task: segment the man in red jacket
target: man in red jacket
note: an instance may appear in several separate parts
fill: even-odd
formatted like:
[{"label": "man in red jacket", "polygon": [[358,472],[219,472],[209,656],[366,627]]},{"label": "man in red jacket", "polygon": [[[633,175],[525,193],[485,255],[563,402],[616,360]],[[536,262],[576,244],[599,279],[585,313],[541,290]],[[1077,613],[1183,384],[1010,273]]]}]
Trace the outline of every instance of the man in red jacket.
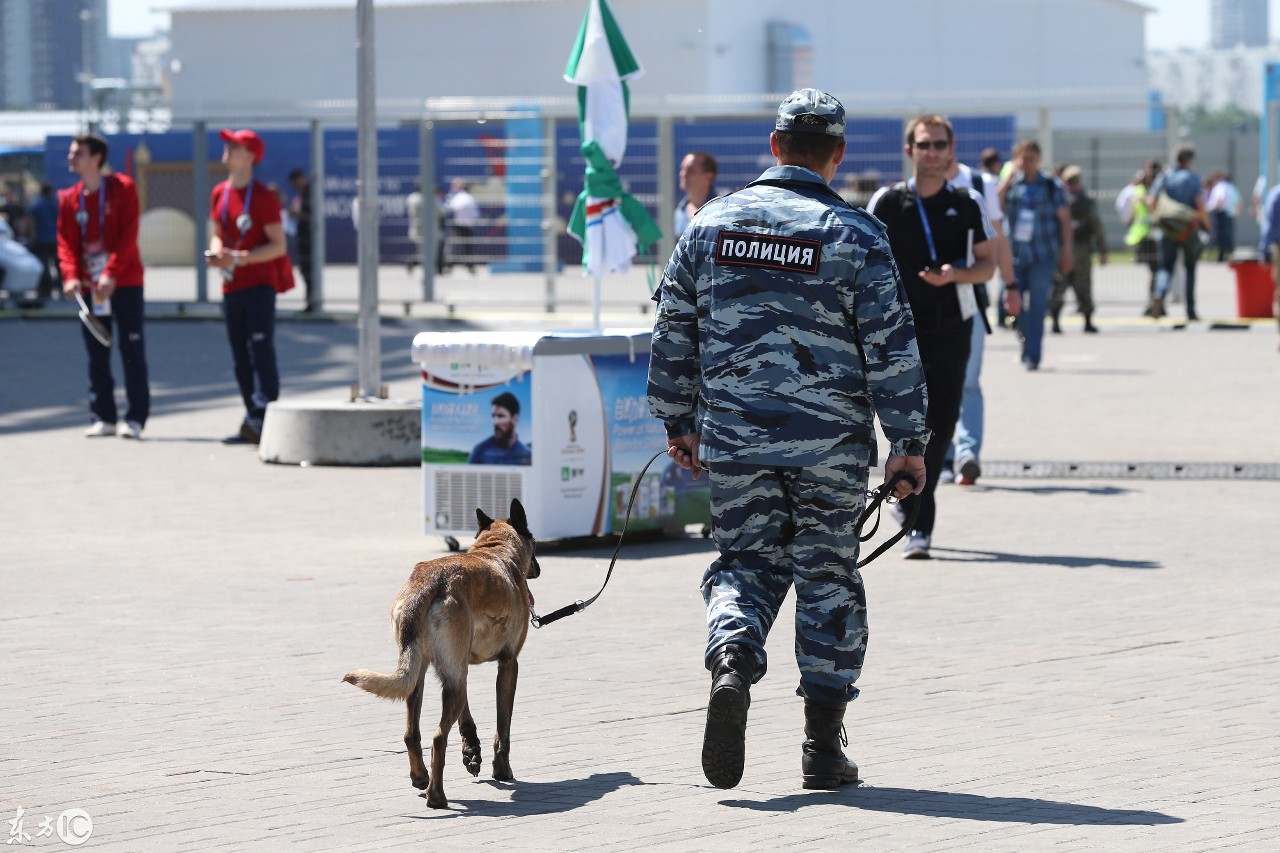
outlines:
[{"label": "man in red jacket", "polygon": [[234,373],[247,411],[237,433],[222,440],[229,444],[258,444],[268,403],[278,398],[280,385],[274,341],[276,295],[294,286],[278,197],[268,187],[254,179],[254,167],[265,155],[265,144],[253,130],[222,130],[220,134],[225,146],[222,160],[228,167],[230,177],[212,189],[210,219],[217,225],[206,254],[209,264],[219,270],[223,281],[223,311],[234,364]]},{"label": "man in red jacket", "polygon": [[119,342],[128,406],[123,420],[118,420],[110,358],[110,346],[103,346],[85,327],[81,332],[89,358],[89,407],[93,422],[85,434],[90,437],[114,435],[131,439],[140,438],[149,414],[150,396],[144,337],[143,267],[138,249],[139,201],[134,181],[124,175],[102,174],[108,155],[107,141],[96,135],[73,136],[68,155],[69,171],[82,178],[75,186],[59,194],[57,247],[65,294],[73,297],[77,291],[92,298],[94,314],[109,327],[114,317],[114,341]]}]

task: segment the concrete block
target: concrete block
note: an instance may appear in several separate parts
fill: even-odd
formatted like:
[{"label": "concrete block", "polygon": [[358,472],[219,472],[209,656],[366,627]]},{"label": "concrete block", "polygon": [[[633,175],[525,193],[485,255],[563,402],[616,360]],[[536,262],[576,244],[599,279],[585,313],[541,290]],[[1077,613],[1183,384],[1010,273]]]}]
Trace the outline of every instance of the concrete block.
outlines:
[{"label": "concrete block", "polygon": [[276,401],[268,405],[259,447],[259,457],[262,461],[282,464],[354,466],[404,466],[421,464],[421,406],[416,403],[376,401],[340,402]]}]

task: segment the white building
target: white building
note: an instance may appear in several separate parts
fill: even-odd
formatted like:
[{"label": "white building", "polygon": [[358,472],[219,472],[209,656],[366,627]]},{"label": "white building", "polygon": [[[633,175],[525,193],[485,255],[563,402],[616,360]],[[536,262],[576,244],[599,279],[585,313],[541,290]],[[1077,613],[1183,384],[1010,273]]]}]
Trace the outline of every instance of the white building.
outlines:
[{"label": "white building", "polygon": [[[758,106],[761,95],[810,84],[832,91],[852,109],[946,109],[1064,104],[1141,106],[1146,100],[1144,5],[1121,0],[609,0],[612,11],[647,74],[633,84],[633,111],[719,109],[738,101]],[[354,0],[174,0],[160,8],[171,12],[172,55],[181,69],[171,80],[175,118],[315,116],[318,104],[338,102],[348,110],[356,95]],[[568,106],[573,92],[561,76],[587,5],[586,0],[375,0],[376,85],[381,111],[420,112],[428,99],[469,98],[514,100],[555,99]],[[1126,121],[1145,122],[1141,109],[1127,113]]]},{"label": "white building", "polygon": [[1151,53],[1148,57],[1151,87],[1161,93],[1165,104],[1183,109],[1198,107],[1213,110],[1234,107],[1256,113],[1261,110],[1263,73],[1266,62],[1280,61],[1280,46],[1271,45],[1263,47],[1237,47],[1220,50],[1184,50]]}]

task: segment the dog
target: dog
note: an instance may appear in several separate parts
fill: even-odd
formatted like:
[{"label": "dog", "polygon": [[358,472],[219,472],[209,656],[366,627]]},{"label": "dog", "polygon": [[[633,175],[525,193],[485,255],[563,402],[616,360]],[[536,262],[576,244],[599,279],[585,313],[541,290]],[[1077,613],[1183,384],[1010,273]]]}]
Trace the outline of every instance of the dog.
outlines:
[{"label": "dog", "polygon": [[[517,659],[527,636],[532,598],[526,581],[540,575],[535,542],[520,500],[512,500],[509,518],[496,521],[477,508],[479,532],[469,551],[418,563],[392,605],[391,622],[400,650],[397,671],[387,675],[361,669],[348,673],[342,680],[383,698],[407,700],[407,722],[404,741],[408,749],[411,782],[417,789],[426,789],[429,808],[445,808],[449,805],[443,789],[443,771],[448,735],[455,722],[459,722],[464,767],[475,777],[479,773],[482,757],[476,726],[469,709],[467,690],[468,665],[497,661],[497,729],[494,740],[493,779],[504,782],[514,780],[509,761],[511,720],[518,670]],[[421,746],[420,718],[426,671],[433,664],[443,692],[440,722],[431,743],[431,770],[425,766]]]}]

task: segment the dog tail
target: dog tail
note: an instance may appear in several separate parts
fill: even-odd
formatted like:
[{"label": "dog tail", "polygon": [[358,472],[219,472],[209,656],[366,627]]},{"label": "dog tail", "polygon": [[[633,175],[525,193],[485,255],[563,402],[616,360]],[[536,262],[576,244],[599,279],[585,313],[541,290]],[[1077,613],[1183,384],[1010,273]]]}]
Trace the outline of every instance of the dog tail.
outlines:
[{"label": "dog tail", "polygon": [[415,689],[425,666],[418,643],[411,643],[402,648],[396,671],[389,675],[363,669],[355,670],[344,675],[343,681],[383,698],[398,700],[407,699]]}]

